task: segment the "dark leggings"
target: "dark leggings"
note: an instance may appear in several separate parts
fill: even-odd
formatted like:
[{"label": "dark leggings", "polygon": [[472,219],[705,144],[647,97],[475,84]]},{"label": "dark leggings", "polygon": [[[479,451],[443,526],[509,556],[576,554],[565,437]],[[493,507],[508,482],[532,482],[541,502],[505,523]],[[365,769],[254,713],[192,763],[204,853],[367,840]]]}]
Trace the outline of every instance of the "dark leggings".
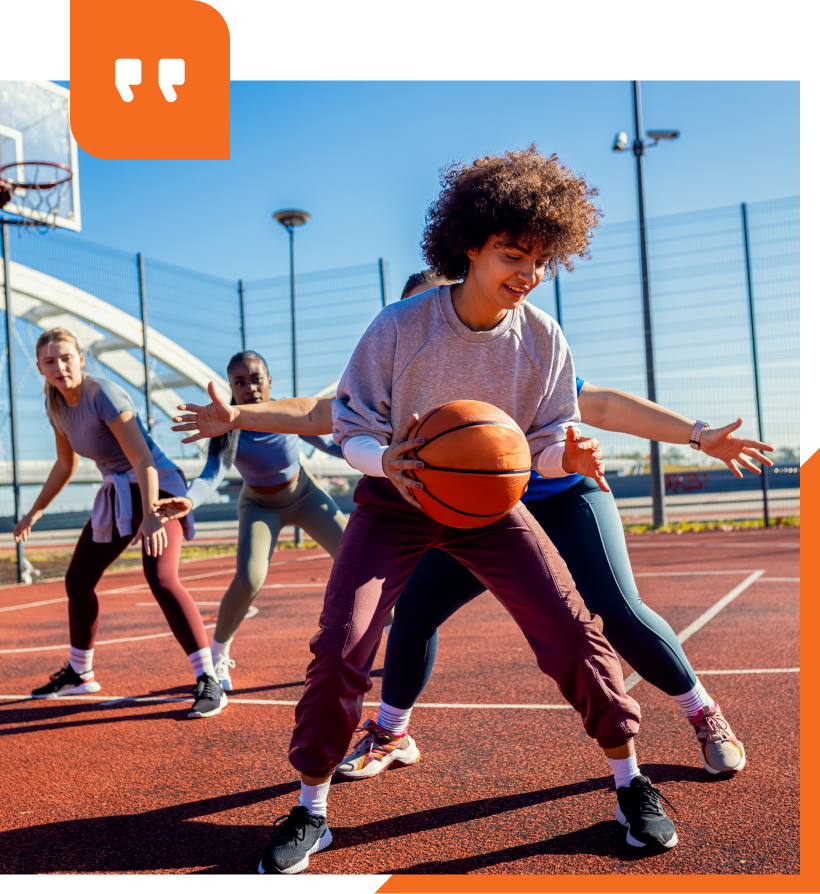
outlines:
[{"label": "dark leggings", "polygon": [[[104,572],[133,540],[133,534],[123,537],[115,529],[111,543],[94,543],[90,520],[84,528],[75,549],[65,580],[69,604],[70,641],[73,647],[87,651],[93,647],[99,626],[100,608],[95,588]],[[178,568],[183,535],[180,520],[165,523],[168,543],[160,557],[150,557],[142,550],[143,568],[149,587],[162,610],[174,635],[187,655],[209,646],[200,613],[191,596],[178,580]],[[139,486],[130,485],[133,505],[132,531],[136,533],[142,520],[142,506]],[[172,496],[162,491],[159,496]]]},{"label": "dark leggings", "polygon": [[[525,504],[563,557],[589,611],[602,617],[605,635],[613,647],[645,680],[670,695],[680,695],[692,689],[697,679],[672,629],[663,618],[642,603],[632,573],[619,513],[611,493],[602,492],[591,479],[585,478],[572,487],[556,495]],[[415,568],[395,606],[395,615],[386,650],[382,695],[386,704],[403,709],[411,708],[427,684],[434,665],[438,639],[438,627],[464,605],[486,590],[467,568],[445,552],[433,548],[425,553]]]}]

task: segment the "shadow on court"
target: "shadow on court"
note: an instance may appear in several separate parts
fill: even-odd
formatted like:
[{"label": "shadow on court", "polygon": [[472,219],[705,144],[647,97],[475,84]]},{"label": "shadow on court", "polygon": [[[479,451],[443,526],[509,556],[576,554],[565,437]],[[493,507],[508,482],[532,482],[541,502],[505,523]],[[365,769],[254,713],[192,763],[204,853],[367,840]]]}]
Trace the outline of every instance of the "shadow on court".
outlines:
[{"label": "shadow on court", "polygon": [[[41,825],[0,833],[0,873],[185,871],[255,874],[260,853],[270,838],[272,821],[263,825],[237,825],[201,822],[200,818],[255,805],[299,790],[298,782],[291,781],[273,786],[130,815],[111,816]],[[476,800],[394,817],[354,827],[332,825],[334,841],[327,853],[378,841],[404,839],[418,832],[454,828],[468,822],[610,788],[612,779],[603,777],[563,786],[508,796]],[[384,868],[384,872],[434,873],[467,872],[538,854],[592,854],[624,860],[642,859],[625,846],[623,830],[614,822],[601,822],[575,832],[466,859]]]}]

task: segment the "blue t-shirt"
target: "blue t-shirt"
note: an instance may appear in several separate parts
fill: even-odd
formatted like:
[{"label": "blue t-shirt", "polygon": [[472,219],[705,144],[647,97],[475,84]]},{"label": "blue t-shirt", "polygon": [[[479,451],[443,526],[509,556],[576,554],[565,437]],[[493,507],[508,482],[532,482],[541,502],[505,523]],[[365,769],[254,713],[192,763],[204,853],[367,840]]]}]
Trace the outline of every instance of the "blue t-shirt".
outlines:
[{"label": "blue t-shirt", "polygon": [[[298,454],[300,437],[293,434],[267,433],[242,430],[239,437],[235,459],[235,466],[245,482],[252,487],[266,487],[281,484],[292,478],[299,470]],[[214,453],[209,452],[208,458],[201,474],[189,487],[187,495],[192,501],[195,508],[215,492],[228,470]],[[333,456],[343,458],[341,447],[334,442],[331,436],[302,436],[302,440]]]},{"label": "blue t-shirt", "polygon": [[[532,470],[528,489],[520,500],[525,503],[555,495],[573,486],[583,479],[583,475],[575,474],[564,477],[546,479]],[[580,395],[585,381],[576,376],[576,382],[577,394]]]}]

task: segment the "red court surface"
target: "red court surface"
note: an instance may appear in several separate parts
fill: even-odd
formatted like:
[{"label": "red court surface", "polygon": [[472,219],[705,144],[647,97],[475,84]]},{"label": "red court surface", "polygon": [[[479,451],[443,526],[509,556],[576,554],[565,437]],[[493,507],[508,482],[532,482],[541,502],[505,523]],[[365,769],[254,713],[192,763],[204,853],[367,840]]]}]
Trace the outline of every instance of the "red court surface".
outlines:
[{"label": "red court surface", "polygon": [[[680,632],[700,622],[685,643],[689,659],[747,747],[749,765],[736,778],[720,779],[705,774],[692,730],[674,702],[641,680],[632,689],[644,713],[637,746],[640,765],[674,805],[680,844],[670,852],[646,854],[629,846],[614,818],[614,787],[605,759],[550,680],[541,675],[516,625],[488,593],[480,597],[443,625],[435,673],[412,718],[412,732],[423,754],[420,763],[364,781],[333,783],[329,800],[333,845],[311,859],[309,873],[660,873],[793,874],[799,872],[799,533],[792,530],[627,538],[642,597]],[[139,571],[110,574],[102,582],[103,615],[95,659],[95,672],[104,689],[95,698],[31,701],[24,696],[67,659],[67,624],[63,582],[1,589],[0,726],[4,771],[0,783],[0,873],[254,873],[272,823],[297,803],[298,784],[286,757],[295,703],[300,693],[331,560],[324,552],[276,552],[267,583],[233,645],[235,689],[228,707],[214,719],[188,720],[185,698],[193,682],[186,658],[170,635]],[[232,556],[185,564],[182,573],[210,626],[233,568]],[[381,646],[364,716],[376,717],[384,650]]]}]

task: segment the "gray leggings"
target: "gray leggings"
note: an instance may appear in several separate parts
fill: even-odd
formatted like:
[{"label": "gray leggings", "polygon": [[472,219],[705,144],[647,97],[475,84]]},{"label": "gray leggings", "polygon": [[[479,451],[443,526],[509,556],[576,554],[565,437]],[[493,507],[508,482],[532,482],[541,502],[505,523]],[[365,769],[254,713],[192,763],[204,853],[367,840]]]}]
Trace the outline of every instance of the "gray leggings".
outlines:
[{"label": "gray leggings", "polygon": [[254,599],[263,586],[267,576],[269,565],[281,528],[288,525],[297,525],[334,557],[347,522],[346,518],[331,497],[317,486],[301,466],[298,476],[290,485],[273,494],[263,494],[243,486],[238,503],[239,533],[238,537],[236,574],[221,602],[214,637],[219,642],[226,642],[235,634]]}]

